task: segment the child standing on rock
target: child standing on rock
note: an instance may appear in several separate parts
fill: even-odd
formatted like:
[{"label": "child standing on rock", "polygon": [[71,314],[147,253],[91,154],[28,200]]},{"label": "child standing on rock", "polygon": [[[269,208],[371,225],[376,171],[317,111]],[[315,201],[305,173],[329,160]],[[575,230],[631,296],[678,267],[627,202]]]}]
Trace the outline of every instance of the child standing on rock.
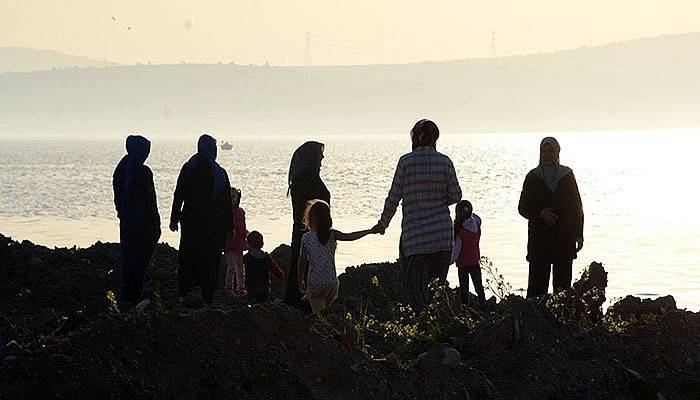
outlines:
[{"label": "child standing on rock", "polygon": [[251,231],[247,237],[247,242],[249,250],[243,258],[243,264],[245,269],[246,285],[246,289],[249,301],[257,303],[267,301],[270,294],[270,273],[279,281],[283,281],[285,277],[285,273],[271,257],[268,253],[262,250],[264,243],[263,235],[256,231]]},{"label": "child standing on rock", "polygon": [[317,315],[337,298],[339,281],[336,274],[335,255],[337,241],[355,241],[369,234],[379,232],[375,230],[364,230],[345,234],[332,228],[332,221],[329,204],[322,200],[316,199],[309,202],[304,215],[304,223],[309,231],[302,236],[300,255],[298,267],[298,280],[299,290],[310,302],[313,313]]},{"label": "child standing on rock", "polygon": [[247,234],[244,210],[240,207],[241,193],[240,189],[231,187],[231,200],[233,212],[234,224],[234,233],[232,237],[227,240],[224,250],[224,255],[227,266],[227,271],[225,281],[225,288],[228,293],[237,297],[241,297],[247,294],[245,287],[245,277],[243,267],[242,255],[243,251],[247,249],[246,238]]},{"label": "child standing on rock", "polygon": [[456,206],[456,214],[454,224],[454,245],[452,253],[452,261],[457,263],[461,300],[463,304],[468,305],[469,301],[469,277],[471,277],[478,299],[479,303],[482,307],[485,303],[485,297],[481,274],[480,255],[481,218],[473,212],[472,204],[466,200],[462,200]]}]

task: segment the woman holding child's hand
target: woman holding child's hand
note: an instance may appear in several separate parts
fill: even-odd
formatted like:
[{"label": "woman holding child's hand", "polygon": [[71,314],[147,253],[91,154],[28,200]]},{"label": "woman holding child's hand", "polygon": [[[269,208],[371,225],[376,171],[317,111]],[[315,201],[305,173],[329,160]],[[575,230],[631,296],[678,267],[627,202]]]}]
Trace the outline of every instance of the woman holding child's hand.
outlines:
[{"label": "woman holding child's hand", "polygon": [[320,199],[330,204],[330,193],[320,176],[321,165],[324,157],[324,144],[310,140],[297,148],[292,157],[289,170],[287,195],[291,197],[293,216],[293,223],[291,243],[291,259],[285,298],[286,303],[308,312],[310,308],[308,301],[304,300],[298,289],[297,274],[297,269],[300,252],[302,236],[306,231],[303,221],[304,214],[308,201],[315,199]]}]

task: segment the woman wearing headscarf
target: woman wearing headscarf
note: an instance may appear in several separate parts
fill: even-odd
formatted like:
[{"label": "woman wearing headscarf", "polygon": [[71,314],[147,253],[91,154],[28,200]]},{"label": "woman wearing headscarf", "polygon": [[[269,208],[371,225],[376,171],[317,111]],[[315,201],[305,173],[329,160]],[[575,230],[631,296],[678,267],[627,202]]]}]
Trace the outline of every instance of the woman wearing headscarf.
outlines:
[{"label": "woman wearing headscarf", "polygon": [[158,211],[152,171],[144,164],[150,152],[150,142],[143,136],[131,135],[126,138],[126,149],[127,153],[116,166],[113,176],[114,203],[120,223],[121,278],[120,301],[134,305],[141,300],[144,277],[161,233],[160,224],[160,217]]},{"label": "woman wearing headscarf", "polygon": [[318,199],[323,200],[330,204],[330,193],[320,176],[320,172],[324,151],[324,144],[313,141],[308,141],[301,145],[294,153],[291,160],[288,177],[288,196],[291,195],[293,219],[291,246],[291,258],[285,299],[285,303],[301,308],[310,310],[309,306],[302,301],[302,296],[299,292],[297,274],[297,267],[301,245],[301,239],[305,230],[303,220],[304,212],[310,200]]},{"label": "woman wearing headscarf", "polygon": [[580,195],[575,177],[571,169],[560,164],[560,145],[554,137],[546,137],[541,141],[539,165],[528,173],[525,179],[519,202],[519,213],[528,220],[528,234],[527,257],[529,268],[527,298],[538,297],[548,292],[550,271],[552,271],[554,291],[564,290],[571,287],[573,261],[583,246],[583,233],[584,217]]},{"label": "woman wearing headscarf", "polygon": [[181,229],[178,276],[180,296],[184,297],[188,294],[195,280],[201,285],[203,298],[207,304],[211,304],[217,284],[219,263],[227,236],[232,234],[234,228],[231,201],[230,185],[227,173],[216,161],[217,153],[216,139],[204,133],[199,139],[197,151],[182,167],[178,179],[173,201],[170,223],[170,230],[177,231],[179,222]]},{"label": "woman wearing headscarf", "polygon": [[402,222],[399,253],[400,269],[403,301],[411,305],[415,311],[425,308],[430,300],[429,284],[435,278],[444,283],[450,263],[453,244],[453,229],[449,206],[458,202],[462,195],[453,164],[449,157],[435,150],[440,130],[435,123],[425,118],[416,123],[411,131],[412,151],[399,159],[391,187],[386,199],[383,212],[375,228],[382,232],[387,228],[396,211],[398,204],[402,202]]}]

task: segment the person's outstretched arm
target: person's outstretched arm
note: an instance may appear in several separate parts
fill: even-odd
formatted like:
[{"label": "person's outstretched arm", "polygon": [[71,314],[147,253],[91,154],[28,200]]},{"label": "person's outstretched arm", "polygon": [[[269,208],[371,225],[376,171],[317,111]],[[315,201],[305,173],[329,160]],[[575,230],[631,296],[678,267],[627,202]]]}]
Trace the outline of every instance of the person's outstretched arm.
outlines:
[{"label": "person's outstretched arm", "polygon": [[378,233],[376,229],[371,229],[367,230],[363,230],[349,233],[344,233],[334,229],[334,236],[336,240],[341,241],[354,241],[364,237],[370,234]]},{"label": "person's outstretched arm", "polygon": [[[404,171],[402,163],[400,158],[397,166],[390,190],[385,201],[384,209],[378,223],[375,227],[385,229],[389,226],[389,224],[395,213],[399,203],[401,201],[403,193]],[[383,231],[379,232],[383,234]]]}]

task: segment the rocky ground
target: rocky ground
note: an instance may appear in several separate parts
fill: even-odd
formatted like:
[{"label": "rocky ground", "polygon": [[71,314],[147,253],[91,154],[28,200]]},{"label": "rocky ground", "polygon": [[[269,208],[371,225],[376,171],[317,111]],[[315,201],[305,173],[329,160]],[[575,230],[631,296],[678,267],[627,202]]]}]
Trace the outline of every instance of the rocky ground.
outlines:
[{"label": "rocky ground", "polygon": [[[144,291],[153,302],[140,313],[123,309],[114,298],[119,278],[119,246],[99,242],[87,249],[49,249],[26,241],[19,243],[0,234],[0,399],[82,398],[207,399],[268,399],[273,398],[350,399],[379,398],[402,399],[442,398],[461,399],[700,399],[700,314],[677,309],[672,296],[650,301],[628,296],[602,312],[608,275],[600,264],[593,263],[569,291],[533,301],[510,294],[507,286],[485,262],[486,273],[499,296],[481,309],[460,306],[455,291],[436,289],[431,308],[417,315],[397,302],[398,270],[394,262],[349,268],[340,278],[339,298],[318,320],[280,303],[282,285],[276,283],[272,302],[251,305],[218,293],[213,307],[204,307],[195,292],[183,305],[175,304],[177,251],[165,244],[158,245]],[[288,266],[289,248],[281,245],[272,253],[281,265]]]}]

